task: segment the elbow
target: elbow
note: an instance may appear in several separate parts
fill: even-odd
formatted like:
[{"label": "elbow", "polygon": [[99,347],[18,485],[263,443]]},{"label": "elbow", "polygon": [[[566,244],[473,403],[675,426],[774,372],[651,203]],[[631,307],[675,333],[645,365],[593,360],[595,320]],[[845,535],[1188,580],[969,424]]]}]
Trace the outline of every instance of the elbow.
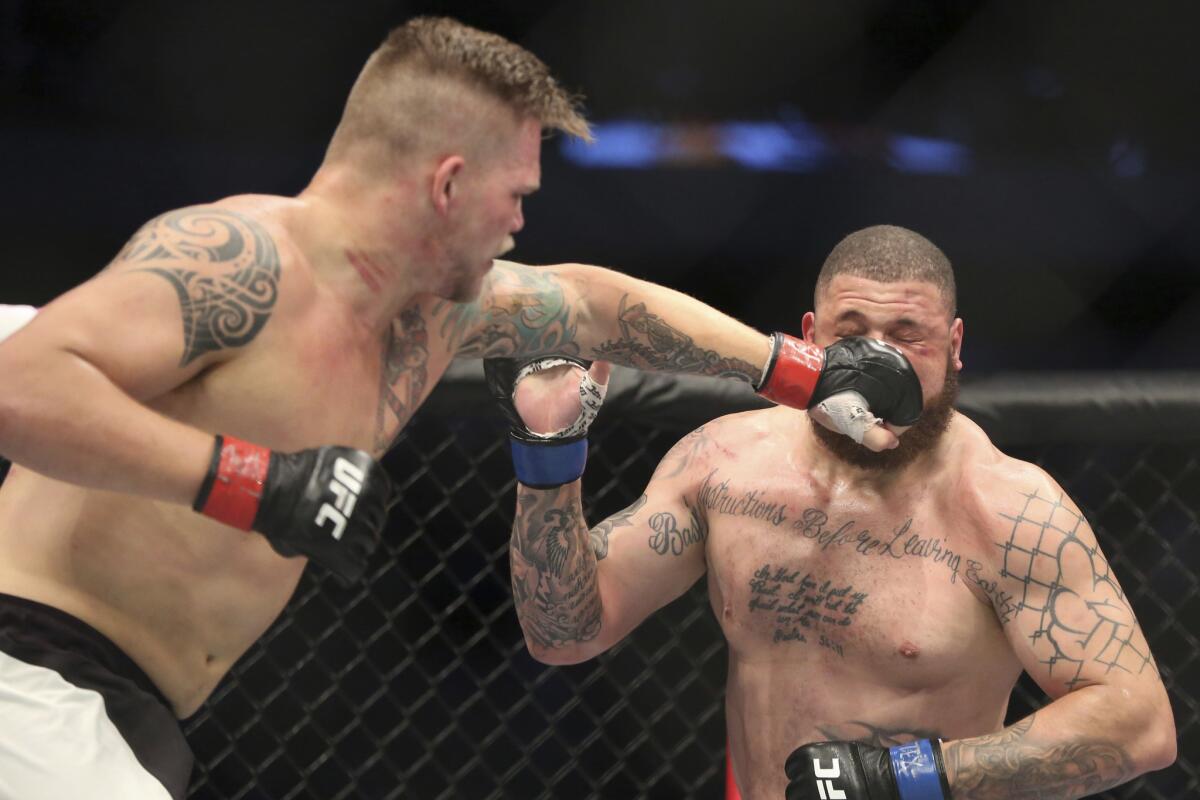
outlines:
[{"label": "elbow", "polygon": [[1177,758],[1177,736],[1173,717],[1168,706],[1166,714],[1158,714],[1146,736],[1147,744],[1142,770],[1148,772],[1164,769],[1174,764]]}]

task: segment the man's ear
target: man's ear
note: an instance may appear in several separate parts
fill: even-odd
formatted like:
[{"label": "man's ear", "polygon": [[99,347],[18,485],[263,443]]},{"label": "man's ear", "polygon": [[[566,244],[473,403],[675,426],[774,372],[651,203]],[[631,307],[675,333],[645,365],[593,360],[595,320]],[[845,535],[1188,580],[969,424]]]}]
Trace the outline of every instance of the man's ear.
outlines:
[{"label": "man's ear", "polygon": [[951,329],[951,353],[956,369],[960,371],[964,368],[961,358],[961,350],[964,332],[964,326],[962,318],[956,318],[952,324]]},{"label": "man's ear", "polygon": [[444,216],[448,214],[451,206],[456,198],[458,189],[458,182],[465,167],[465,161],[461,155],[451,155],[443,158],[438,164],[435,170],[431,187],[431,199],[433,206],[439,214]]},{"label": "man's ear", "polygon": [[809,343],[814,343],[815,325],[815,315],[813,311],[807,311],[802,318],[802,331],[803,339]]}]

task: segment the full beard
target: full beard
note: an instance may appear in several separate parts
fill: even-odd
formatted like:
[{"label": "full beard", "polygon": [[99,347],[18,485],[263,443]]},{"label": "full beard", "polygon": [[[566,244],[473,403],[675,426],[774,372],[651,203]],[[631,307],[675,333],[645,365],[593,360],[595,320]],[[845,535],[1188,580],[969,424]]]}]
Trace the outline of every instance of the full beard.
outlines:
[{"label": "full beard", "polygon": [[938,396],[926,404],[918,421],[899,437],[898,447],[880,452],[874,452],[859,444],[849,437],[831,430],[810,418],[813,432],[819,442],[833,455],[840,460],[853,466],[872,471],[894,470],[909,465],[921,455],[931,450],[937,444],[948,429],[959,390],[958,377],[952,361],[948,360],[946,376],[942,389]]}]

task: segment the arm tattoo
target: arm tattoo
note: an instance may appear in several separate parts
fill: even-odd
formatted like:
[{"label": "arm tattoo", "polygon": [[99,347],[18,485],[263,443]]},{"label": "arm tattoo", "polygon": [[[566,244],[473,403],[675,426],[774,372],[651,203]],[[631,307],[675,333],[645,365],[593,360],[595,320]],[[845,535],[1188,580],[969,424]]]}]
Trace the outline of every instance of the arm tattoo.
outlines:
[{"label": "arm tattoo", "polygon": [[715,351],[698,347],[690,337],[647,309],[644,302],[628,306],[629,294],[624,294],[619,304],[618,318],[621,334],[620,338],[604,342],[593,349],[593,356],[638,369],[698,374],[707,376],[734,377],[753,383],[759,379],[762,370],[741,359],[725,357]]},{"label": "arm tattoo", "polygon": [[589,531],[590,544],[598,562],[607,556],[609,535],[615,527],[627,527],[633,524],[629,521],[647,501],[647,495],[643,494],[625,509],[598,524]]},{"label": "arm tattoo", "polygon": [[934,729],[902,728],[894,728],[877,725],[864,721],[852,720],[841,724],[817,725],[816,729],[827,741],[852,741],[886,748],[923,739],[939,739],[944,737]]},{"label": "arm tattoo", "polygon": [[377,451],[385,451],[390,448],[422,399],[427,382],[428,336],[420,309],[414,306],[401,312],[400,317],[393,321],[391,329],[385,334],[379,403],[377,407],[374,446]]},{"label": "arm tattoo", "polygon": [[1135,773],[1132,759],[1124,749],[1113,743],[1086,737],[1073,737],[1072,741],[1040,746],[1026,740],[1036,715],[1032,715],[997,733],[953,742],[943,749],[948,780],[955,795],[983,800],[1009,800],[1015,798],[1075,798],[1096,793],[1129,780]]},{"label": "arm tattoo", "polygon": [[435,317],[442,315],[441,335],[458,358],[516,357],[549,352],[571,355],[578,354],[573,308],[567,302],[557,274],[550,270],[495,268],[490,286],[478,302],[465,304],[440,303],[432,310]]},{"label": "arm tattoo", "polygon": [[525,635],[533,643],[542,648],[557,648],[594,639],[601,629],[601,609],[596,560],[590,550],[578,498],[561,489],[535,492],[521,487],[518,498],[518,508],[513,530],[510,551],[514,603]]},{"label": "arm tattoo", "polygon": [[[1086,519],[1063,503],[1062,495],[1056,501],[1033,494],[1025,495],[1025,504],[1017,515],[1001,514],[1013,524],[1007,542],[997,545],[1004,552],[1000,578],[1016,582],[1016,619],[1027,613],[1037,615],[1037,626],[1030,636],[1032,646],[1051,676],[1061,672],[1067,690],[1087,681],[1080,677],[1087,663],[1102,664],[1106,673],[1116,669],[1136,675],[1153,662],[1148,646],[1138,630],[1134,614],[1098,546],[1090,546],[1078,533],[1087,527]],[[1091,589],[1091,597],[1082,597],[1065,584],[1065,565],[1073,568],[1073,574],[1085,574],[1084,586]]]},{"label": "arm tattoo", "polygon": [[[269,319],[277,299],[280,270],[280,261],[273,239],[259,223],[244,215],[224,209],[194,208],[167,213],[145,225],[118,255],[118,261],[149,265],[141,269],[161,276],[175,288],[182,310],[185,344],[180,366],[185,366],[206,353],[245,345],[252,341]],[[203,275],[185,265],[198,263],[227,265],[228,270],[219,276]]]},{"label": "arm tattoo", "polygon": [[678,520],[674,514],[665,511],[656,513],[649,517],[648,524],[653,533],[649,538],[649,547],[659,555],[681,555],[685,549],[694,544],[702,544],[706,541],[708,533],[708,524],[685,497],[684,502],[689,511],[689,525],[681,529]]}]

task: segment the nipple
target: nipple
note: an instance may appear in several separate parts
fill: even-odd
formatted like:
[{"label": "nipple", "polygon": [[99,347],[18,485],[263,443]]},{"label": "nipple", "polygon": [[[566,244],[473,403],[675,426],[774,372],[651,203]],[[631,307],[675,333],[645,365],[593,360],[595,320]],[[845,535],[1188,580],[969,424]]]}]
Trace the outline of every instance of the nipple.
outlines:
[{"label": "nipple", "polygon": [[898,651],[904,658],[916,658],[919,654],[920,650],[916,645],[908,641],[904,641],[899,647]]}]

